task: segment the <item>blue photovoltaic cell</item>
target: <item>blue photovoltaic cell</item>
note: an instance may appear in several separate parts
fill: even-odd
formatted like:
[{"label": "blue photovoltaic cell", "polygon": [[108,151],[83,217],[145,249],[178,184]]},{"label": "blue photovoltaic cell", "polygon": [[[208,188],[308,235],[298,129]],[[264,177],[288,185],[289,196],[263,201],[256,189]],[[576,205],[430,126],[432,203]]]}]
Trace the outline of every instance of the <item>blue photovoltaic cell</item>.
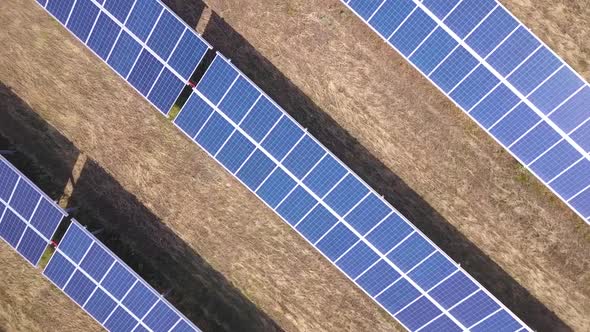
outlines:
[{"label": "blue photovoltaic cell", "polygon": [[531,54],[535,51],[540,44],[538,40],[528,31],[526,27],[521,26],[489,56],[486,60],[489,63],[503,76],[507,76],[511,72]]},{"label": "blue photovoltaic cell", "polygon": [[407,224],[397,213],[393,213],[382,222],[365,237],[381,252],[386,254],[390,250],[413,231],[412,227]]},{"label": "blue photovoltaic cell", "polygon": [[337,266],[341,268],[351,279],[354,279],[376,262],[380,257],[368,246],[362,242],[358,242],[352,249],[345,254],[336,262]]},{"label": "blue photovoltaic cell", "polygon": [[149,330],[143,325],[139,325],[132,331],[135,332],[150,332],[150,330]]},{"label": "blue photovoltaic cell", "polygon": [[180,74],[184,78],[188,80],[205,54],[209,49],[206,43],[204,42],[191,31],[187,29],[167,63]]},{"label": "blue photovoltaic cell", "polygon": [[145,0],[143,1],[136,1],[131,13],[127,19],[126,25],[138,38],[145,42],[157,21],[163,9],[162,5],[155,0]]},{"label": "blue photovoltaic cell", "polygon": [[267,98],[263,96],[258,101],[239,126],[256,141],[259,142],[268,134],[270,130],[277,122],[282,115],[280,110],[271,102]]},{"label": "blue photovoltaic cell", "polygon": [[158,298],[155,294],[142,283],[138,281],[133,287],[125,297],[122,302],[129,310],[139,317],[143,317],[148,311],[156,302]]},{"label": "blue photovoltaic cell", "polygon": [[303,182],[310,190],[320,197],[325,196],[347,172],[347,170],[337,161],[330,155],[326,155],[310,173],[306,177]]},{"label": "blue photovoltaic cell", "polygon": [[386,256],[403,271],[406,272],[415,266],[435,250],[420,234],[414,233],[390,253]]},{"label": "blue photovoltaic cell", "polygon": [[283,165],[298,178],[302,179],[318,162],[322,158],[326,152],[314,139],[309,136],[306,136],[301,140],[283,161]]},{"label": "blue photovoltaic cell", "polygon": [[62,212],[45,198],[42,198],[32,218],[30,224],[34,227],[44,236],[48,239],[51,239],[60,222],[64,216]]},{"label": "blue photovoltaic cell", "polygon": [[400,274],[384,260],[381,260],[362,275],[356,279],[356,282],[368,293],[372,296],[374,296],[383,290],[399,278]]},{"label": "blue photovoltaic cell", "polygon": [[422,288],[426,290],[430,289],[452,273],[457,270],[457,267],[452,263],[443,255],[439,252],[438,252],[431,256],[410,272],[409,276],[413,280]]},{"label": "blue photovoltaic cell", "polygon": [[79,263],[82,258],[92,243],[92,239],[79,228],[77,227],[70,227],[64,236],[64,237],[59,245],[60,251],[64,253],[71,259],[76,263]]},{"label": "blue photovoltaic cell", "polygon": [[214,112],[209,119],[196,138],[196,141],[206,150],[214,156],[234,130],[234,127],[218,113]]},{"label": "blue photovoltaic cell", "polygon": [[560,140],[561,136],[545,122],[542,122],[529,132],[512,146],[509,148],[524,164],[528,164],[549,148]]},{"label": "blue photovoltaic cell", "polygon": [[63,24],[65,24],[68,18],[74,3],[74,0],[62,0],[60,1],[49,1],[46,8],[51,14],[55,16],[55,18]]},{"label": "blue photovoltaic cell", "polygon": [[537,123],[542,119],[529,107],[525,103],[521,103],[494,126],[489,132],[495,137],[505,146],[510,146],[513,142],[524,134]]},{"label": "blue photovoltaic cell", "polygon": [[104,8],[119,20],[119,21],[124,23],[135,1],[136,0],[106,0],[105,5],[104,3]]},{"label": "blue photovoltaic cell", "polygon": [[424,0],[423,3],[425,6],[427,8],[440,19],[445,18],[461,0],[448,0],[444,1],[436,0]]},{"label": "blue photovoltaic cell", "polygon": [[245,79],[243,77],[239,77],[237,81],[236,81],[223,99],[219,106],[220,110],[236,123],[239,123],[254,104],[260,94],[256,88]]},{"label": "blue photovoltaic cell", "polygon": [[387,0],[374,15],[369,22],[370,25],[381,34],[381,36],[388,40],[391,35],[414,9],[417,6],[410,0]]},{"label": "blue photovoltaic cell", "polygon": [[116,263],[110,270],[104,278],[101,283],[104,288],[118,300],[121,300],[137,279],[124,267],[120,263]]},{"label": "blue photovoltaic cell", "polygon": [[571,138],[581,147],[587,152],[590,152],[590,122],[587,122],[581,126],[577,129],[571,134]]},{"label": "blue photovoltaic cell", "polygon": [[555,177],[575,162],[579,160],[582,156],[570,143],[564,140],[553,147],[542,156],[530,165],[532,171],[542,179],[547,182]]},{"label": "blue photovoltaic cell", "polygon": [[109,269],[114,261],[110,254],[108,253],[98,245],[95,242],[90,249],[81,263],[80,267],[88,273],[94,280],[98,281],[102,280],[102,279]]},{"label": "blue photovoltaic cell", "polygon": [[154,84],[163,67],[163,65],[151,54],[146,50],[144,50],[137,60],[128,78],[128,82],[134,86],[143,96],[147,96],[151,88]]},{"label": "blue photovoltaic cell", "polygon": [[529,100],[539,108],[543,113],[547,114],[557,107],[583,85],[583,83],[568,67],[563,67],[554,75],[530,95]]},{"label": "blue photovoltaic cell", "polygon": [[29,221],[31,217],[41,197],[41,196],[27,181],[21,180],[18,184],[14,192],[10,201],[10,205],[25,219]]},{"label": "blue photovoltaic cell", "polygon": [[265,181],[256,192],[260,198],[266,202],[270,207],[275,208],[291,191],[295,187],[296,183],[291,177],[280,168],[277,167],[269,177]]},{"label": "blue photovoltaic cell", "polygon": [[445,20],[444,23],[462,39],[466,37],[490,12],[498,4],[493,0],[464,0],[459,4]]},{"label": "blue photovoltaic cell", "polygon": [[560,175],[550,183],[550,186],[561,195],[564,199],[568,200],[585,188],[590,184],[590,161],[587,159],[583,159],[564,173]]},{"label": "blue photovoltaic cell", "polygon": [[414,53],[409,59],[427,76],[458,44],[445,30],[439,27],[428,38]]},{"label": "blue photovoltaic cell", "polygon": [[476,28],[466,40],[467,44],[477,52],[480,56],[485,57],[498,45],[518,26],[518,22],[502,7],[498,6],[482,23],[479,27]]},{"label": "blue photovoltaic cell", "polygon": [[528,95],[532,91],[556,70],[562,65],[561,61],[546,47],[542,47],[536,52],[508,77],[508,81],[520,92],[524,95]]},{"label": "blue photovoltaic cell", "polygon": [[194,332],[195,330],[188,325],[184,320],[182,320],[170,331],[173,332]]},{"label": "blue photovoltaic cell", "polygon": [[93,282],[80,271],[76,271],[65,287],[64,292],[70,296],[78,305],[83,306],[92,293],[96,286]]},{"label": "blue photovoltaic cell", "polygon": [[121,29],[118,25],[105,14],[101,13],[89,38],[87,44],[101,59],[106,60],[118,37]]},{"label": "blue photovoltaic cell", "polygon": [[224,165],[229,171],[233,173],[238,170],[241,165],[243,164],[256,147],[247,138],[238,131],[235,131],[219,152],[216,157],[218,161]]},{"label": "blue photovoltaic cell", "polygon": [[350,231],[346,226],[341,223],[339,223],[316,244],[316,247],[328,257],[331,261],[335,261],[337,259],[358,241],[360,239]]},{"label": "blue photovoltaic cell", "polygon": [[121,307],[118,307],[111,315],[105,323],[104,326],[110,331],[124,332],[131,331],[137,325],[137,321],[128,313]]},{"label": "blue photovoltaic cell", "polygon": [[0,162],[0,197],[4,202],[8,202],[11,195],[18,179],[18,175],[4,162]]},{"label": "blue photovoltaic cell", "polygon": [[295,225],[318,203],[303,187],[299,186],[294,190],[289,195],[278,207],[276,211],[280,215],[291,225]]},{"label": "blue photovoltaic cell", "polygon": [[356,230],[361,234],[365,234],[375,226],[392,211],[380,198],[373,194],[370,194],[356,207],[345,217],[345,220]]},{"label": "blue photovoltaic cell", "polygon": [[499,308],[499,305],[483,291],[479,291],[479,292],[470,297],[452,309],[450,313],[458,319],[464,326],[469,327],[476,323]]},{"label": "blue photovoltaic cell", "polygon": [[349,4],[351,8],[355,10],[358,14],[366,20],[374,13],[379,6],[383,0],[350,0]]},{"label": "blue photovoltaic cell", "polygon": [[411,285],[406,279],[401,279],[381,293],[376,299],[383,307],[391,313],[395,313],[404,307],[415,299],[420,295],[419,291]]},{"label": "blue photovoltaic cell", "polygon": [[340,182],[324,199],[329,206],[341,216],[343,216],[351,210],[368,192],[367,187],[351,174],[350,174]]},{"label": "blue photovoltaic cell", "polygon": [[278,160],[282,160],[287,154],[303,136],[303,130],[296,125],[294,121],[287,117],[283,117],[266,138],[262,141],[262,147],[266,149],[270,154]]},{"label": "blue photovoltaic cell", "polygon": [[37,1],[41,6],[45,6],[47,2],[47,0],[37,0]]},{"label": "blue photovoltaic cell", "polygon": [[144,323],[155,332],[165,332],[169,331],[172,327],[180,318],[172,309],[163,302],[159,302],[150,312],[144,319]]},{"label": "blue photovoltaic cell", "polygon": [[99,13],[99,8],[90,0],[77,0],[69,19],[67,26],[82,42],[85,42],[94,24],[95,20]]},{"label": "blue photovoltaic cell", "polygon": [[567,133],[570,132],[590,117],[590,87],[586,86],[570,99],[551,114],[550,119],[556,123],[561,129]]},{"label": "blue photovoltaic cell", "polygon": [[443,91],[448,92],[458,84],[478,63],[476,59],[464,48],[460,46],[433,72],[430,77]]},{"label": "blue photovoltaic cell", "polygon": [[429,292],[432,297],[446,309],[450,308],[463,299],[478,290],[478,286],[471,281],[462,271],[459,271]]},{"label": "blue photovoltaic cell", "polygon": [[52,257],[49,263],[45,269],[43,273],[48,278],[57,286],[61,289],[63,288],[76,268],[60,253],[56,252]]},{"label": "blue photovoltaic cell", "polygon": [[499,83],[499,80],[487,69],[482,65],[481,65],[471,73],[458,87],[454,89],[450,96],[452,99],[464,109],[469,110]]},{"label": "blue photovoltaic cell", "polygon": [[218,57],[217,56],[205,74],[197,85],[197,90],[199,91],[214,104],[217,105],[223,97],[238,75],[236,71],[229,63]]},{"label": "blue photovoltaic cell", "polygon": [[509,314],[503,310],[496,313],[482,322],[473,327],[470,331],[477,332],[485,332],[489,331],[502,332],[511,332],[519,330],[522,326]]},{"label": "blue photovoltaic cell", "polygon": [[405,326],[411,330],[415,330],[419,328],[427,323],[442,313],[428,298],[422,297],[410,305],[398,314],[396,318],[400,320]]},{"label": "blue photovoltaic cell", "polygon": [[116,305],[115,301],[110,297],[106,293],[100,289],[96,289],[94,293],[90,298],[84,307],[89,314],[93,317],[99,322],[104,322],[105,320],[114,309]]},{"label": "blue photovoltaic cell", "polygon": [[177,126],[190,137],[194,138],[210,116],[213,110],[208,104],[195,93],[192,93],[188,100],[183,107],[181,112],[177,116],[174,121]]},{"label": "blue photovoltaic cell", "polygon": [[389,40],[401,53],[407,56],[412,53],[429,34],[436,27],[436,23],[422,10],[415,10],[413,13],[394,34]]},{"label": "blue photovoltaic cell", "polygon": [[26,230],[22,237],[18,246],[18,251],[32,264],[36,266],[48,245],[47,241],[41,237],[34,231],[29,226]]},{"label": "blue photovoltaic cell", "polygon": [[163,59],[167,60],[180,38],[185,29],[184,24],[168,11],[164,10],[157,23],[147,42],[147,46]]},{"label": "blue photovoltaic cell", "polygon": [[140,44],[136,41],[128,34],[126,32],[122,31],[107,61],[108,64],[118,73],[123,77],[127,77],[137,58],[142,48]]},{"label": "blue photovoltaic cell", "polygon": [[520,100],[505,84],[501,84],[495,88],[487,97],[471,110],[469,114],[484,128],[488,128],[494,124],[520,102]]},{"label": "blue photovoltaic cell", "polygon": [[459,332],[464,331],[460,327],[455,324],[448,316],[443,315],[438,318],[420,330],[420,331],[425,332],[438,332],[442,331],[449,332]]},{"label": "blue photovoltaic cell", "polygon": [[252,190],[256,190],[256,189],[262,182],[272,171],[276,166],[276,164],[262,152],[260,150],[256,150],[237,173],[236,176],[243,181],[246,186]]},{"label": "blue photovoltaic cell", "polygon": [[148,96],[148,100],[152,102],[161,113],[168,115],[177,98],[183,89],[185,84],[181,81],[168,69],[164,68]]},{"label": "blue photovoltaic cell", "polygon": [[569,202],[574,208],[584,216],[590,217],[590,189],[586,189],[585,191],[579,194],[575,197]]},{"label": "blue photovoltaic cell", "polygon": [[299,232],[309,241],[312,243],[314,243],[330,230],[334,226],[338,220],[335,216],[331,213],[322,205],[317,205],[296,227]]}]

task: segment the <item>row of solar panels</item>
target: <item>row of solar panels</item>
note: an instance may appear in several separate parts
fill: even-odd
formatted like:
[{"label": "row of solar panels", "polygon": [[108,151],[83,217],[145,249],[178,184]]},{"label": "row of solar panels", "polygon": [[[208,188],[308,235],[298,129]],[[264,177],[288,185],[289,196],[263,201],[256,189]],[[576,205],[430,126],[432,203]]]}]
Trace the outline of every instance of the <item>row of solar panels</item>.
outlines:
[{"label": "row of solar panels", "polygon": [[[89,232],[77,222],[73,220],[48,264],[45,268],[43,274],[103,326],[110,331],[171,331],[180,332],[200,330],[194,325]],[[36,186],[4,158],[0,156],[0,237],[31,264],[37,267],[57,229],[67,213],[57,205]]]},{"label": "row of solar panels", "polygon": [[495,0],[341,0],[354,12],[495,139],[585,220],[590,224],[590,86],[500,4]]},{"label": "row of solar panels", "polygon": [[[365,292],[408,329],[427,331],[440,329],[485,331],[491,329],[514,331],[528,329],[523,323],[387,203],[303,129],[265,94],[224,58],[218,55],[174,121],[177,126],[260,198]],[[102,13],[89,16],[98,22],[101,14],[110,15],[109,0],[105,4],[89,0],[72,1],[69,17],[61,22],[71,31],[86,15],[73,16],[79,2],[91,3]],[[136,77],[154,77],[157,71],[170,69],[163,58],[154,57],[157,61],[147,62],[139,68],[136,63],[129,66],[131,74],[136,71]],[[134,12],[156,0],[134,1],[126,18],[119,21],[121,31],[135,37],[139,36],[129,23],[134,15],[144,15],[146,11]],[[160,21],[150,21],[146,16],[144,20],[151,31],[144,33],[148,42],[143,52],[154,56],[150,43],[156,34]],[[143,93],[141,87],[121,73],[109,61],[109,57],[100,57],[149,100],[152,93]],[[178,95],[176,88],[162,92],[165,100],[174,100]],[[50,0],[45,6],[49,12],[58,17],[52,3],[57,0]],[[152,103],[165,115],[170,108],[160,108],[152,99]],[[202,47],[193,47],[200,60]],[[88,33],[91,39],[96,27],[95,23]],[[153,84],[158,85],[158,79],[148,79]],[[91,49],[92,45],[79,38]],[[117,41],[112,52],[117,48]]]}]

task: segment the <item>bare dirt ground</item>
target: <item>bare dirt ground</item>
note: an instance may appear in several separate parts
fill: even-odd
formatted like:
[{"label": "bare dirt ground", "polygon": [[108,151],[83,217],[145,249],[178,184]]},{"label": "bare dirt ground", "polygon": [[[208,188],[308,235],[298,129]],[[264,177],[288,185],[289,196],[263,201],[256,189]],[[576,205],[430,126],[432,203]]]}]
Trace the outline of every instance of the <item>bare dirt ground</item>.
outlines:
[{"label": "bare dirt ground", "polygon": [[[443,96],[336,0],[208,0],[206,9],[199,0],[171,0],[172,8],[211,42],[376,189],[533,328],[541,331],[590,330],[590,232],[588,227]],[[6,0],[0,2],[0,80],[8,97],[0,99],[1,108],[0,133],[54,176],[58,187],[66,188],[68,171],[73,181],[72,200],[85,207],[87,217],[116,234],[123,232],[138,256],[145,255],[163,277],[159,278],[176,289],[179,308],[195,321],[216,330],[249,330],[328,331],[375,331],[400,330],[396,323],[258,201],[164,119],[32,1]],[[86,329],[93,323],[33,269],[15,268],[9,263],[1,266],[0,289],[27,295],[30,289],[46,289],[48,296],[28,298],[29,306],[18,295],[0,296],[0,330],[46,331],[38,322],[52,322],[52,328],[67,331]],[[586,42],[590,36],[590,5],[581,0],[501,1],[588,80],[590,51]],[[2,261],[18,263],[18,256],[1,247]],[[36,125],[24,114],[33,113],[43,125]],[[69,157],[60,165],[57,161],[60,153]],[[16,98],[27,106],[13,105]]]}]

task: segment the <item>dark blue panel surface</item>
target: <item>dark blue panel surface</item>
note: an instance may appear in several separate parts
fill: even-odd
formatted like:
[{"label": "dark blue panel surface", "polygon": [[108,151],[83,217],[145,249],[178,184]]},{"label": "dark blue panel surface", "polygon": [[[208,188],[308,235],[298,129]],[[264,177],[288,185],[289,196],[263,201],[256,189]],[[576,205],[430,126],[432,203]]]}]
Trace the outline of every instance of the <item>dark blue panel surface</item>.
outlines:
[{"label": "dark blue panel surface", "polygon": [[406,279],[401,279],[381,293],[376,299],[384,308],[392,314],[394,314],[401,309],[418,297],[420,296],[419,291],[411,285]]},{"label": "dark blue panel surface", "polygon": [[410,0],[387,0],[375,14],[368,23],[380,33],[383,38],[388,39],[391,35],[414,9],[417,6]]},{"label": "dark blue panel surface", "polygon": [[331,213],[322,205],[318,205],[297,225],[297,229],[309,242],[314,243],[319,239],[334,226],[338,220],[335,216]]},{"label": "dark blue panel surface", "polygon": [[294,190],[291,193],[278,207],[276,211],[280,215],[290,224],[295,225],[318,203],[303,187],[299,186]]},{"label": "dark blue panel surface", "polygon": [[352,279],[354,279],[367,269],[379,259],[379,257],[371,248],[361,241],[356,244],[352,249],[345,254],[338,260],[336,264]]},{"label": "dark blue panel surface", "polygon": [[428,290],[457,270],[457,267],[443,255],[439,252],[438,252],[431,256],[414,269],[409,275],[411,279],[417,283],[422,289]]},{"label": "dark blue panel surface", "polygon": [[185,28],[184,24],[168,11],[164,9],[157,24],[147,42],[147,46],[150,48],[163,59],[167,60],[180,38]]},{"label": "dark blue panel surface", "polygon": [[38,2],[41,6],[45,7],[47,3],[48,0],[37,0],[37,4]]},{"label": "dark blue panel surface", "polygon": [[50,1],[47,5],[46,9],[52,14],[62,23],[65,24],[68,18],[74,4],[74,0],[62,0],[58,1]]},{"label": "dark blue panel surface", "polygon": [[105,5],[104,3],[104,8],[114,16],[121,22],[124,23],[135,1],[136,0],[106,0]]},{"label": "dark blue panel surface", "polygon": [[498,121],[503,116],[511,110],[516,105],[520,102],[520,98],[515,95],[508,87],[503,84],[501,84],[480,103],[470,111],[470,115],[474,117],[477,122],[481,124],[484,128],[488,128]]},{"label": "dark blue panel surface", "polygon": [[121,307],[117,307],[114,312],[105,323],[104,327],[110,331],[117,332],[131,332],[138,322],[128,313]]},{"label": "dark blue panel surface", "polygon": [[380,198],[373,194],[371,194],[367,197],[345,217],[345,220],[356,230],[361,234],[365,234],[381,221],[392,211]]},{"label": "dark blue panel surface", "polygon": [[561,106],[550,115],[550,119],[556,123],[562,130],[568,133],[577,127],[587,119],[590,118],[590,87],[584,87],[583,89]]},{"label": "dark blue panel surface", "polygon": [[163,67],[163,65],[151,54],[146,50],[144,50],[137,60],[128,78],[128,82],[136,88],[143,96],[147,96],[151,88],[154,84]]},{"label": "dark blue panel surface", "polygon": [[550,186],[562,196],[566,200],[568,200],[585,188],[590,184],[590,161],[587,159],[583,159],[558,177],[550,183]]},{"label": "dark blue panel surface", "polygon": [[8,202],[11,195],[18,179],[17,173],[12,170],[4,161],[0,161],[0,197],[4,202]]},{"label": "dark blue panel surface", "polygon": [[220,110],[236,123],[239,123],[254,104],[260,94],[256,88],[243,77],[239,77],[237,81],[233,85],[227,94],[223,99],[219,106]]},{"label": "dark blue panel surface", "polygon": [[68,21],[67,26],[84,44],[89,35],[100,10],[91,0],[77,0],[73,10]]},{"label": "dark blue panel surface", "polygon": [[472,282],[461,270],[429,292],[432,297],[445,308],[450,308],[461,300],[474,292],[478,289],[477,285]]},{"label": "dark blue panel surface", "polygon": [[126,32],[122,31],[107,61],[108,64],[123,77],[127,77],[137,58],[142,48],[140,44],[136,41],[128,34]]},{"label": "dark blue panel surface", "polygon": [[409,59],[426,75],[429,75],[432,70],[459,44],[443,29],[439,27],[432,34],[415,52]]},{"label": "dark blue panel surface", "polygon": [[115,308],[116,304],[112,298],[108,296],[105,292],[100,289],[96,289],[96,290],[85,305],[84,307],[88,313],[94,317],[98,321],[102,323],[110,314]]},{"label": "dark blue panel surface", "polygon": [[389,40],[398,50],[401,53],[407,56],[412,53],[429,34],[435,29],[436,25],[433,19],[428,16],[423,10],[416,10],[411,15],[395,33]]},{"label": "dark blue panel surface", "polygon": [[137,1],[130,14],[127,20],[126,25],[136,36],[143,41],[147,39],[163,9],[162,5],[155,0],[144,0],[142,1]]},{"label": "dark blue panel surface", "polygon": [[65,287],[64,292],[70,296],[78,305],[83,306],[94,290],[96,286],[89,278],[84,275],[81,271],[77,270],[72,277]]},{"label": "dark blue panel surface", "polygon": [[464,0],[457,6],[449,16],[445,19],[444,23],[462,39],[466,37],[491,11],[498,4],[493,0]]},{"label": "dark blue panel surface", "polygon": [[568,142],[564,140],[559,143],[533,163],[530,166],[533,171],[542,179],[547,182],[549,181],[575,162],[583,156]]},{"label": "dark blue panel surface", "polygon": [[62,289],[76,268],[60,253],[56,252],[52,257],[49,263],[45,269],[43,273],[47,277],[55,284],[61,289]]},{"label": "dark blue panel surface", "polygon": [[137,279],[124,267],[120,263],[115,263],[115,264],[104,278],[101,283],[104,288],[117,299],[121,300],[131,287]]},{"label": "dark blue panel surface", "polygon": [[569,202],[581,215],[586,217],[590,217],[590,189],[586,189],[585,191],[579,194]]},{"label": "dark blue panel surface", "polygon": [[464,331],[460,327],[455,324],[447,315],[443,315],[430,323],[419,331],[428,332],[438,332],[442,331],[449,332],[459,332]]},{"label": "dark blue panel surface", "polygon": [[138,281],[133,287],[130,292],[126,295],[122,302],[129,310],[139,317],[143,317],[148,311],[156,302],[158,298],[155,294],[142,283]]},{"label": "dark blue panel surface", "polygon": [[352,9],[364,19],[366,20],[376,11],[379,6],[384,0],[350,0],[349,5]]},{"label": "dark blue panel surface", "polygon": [[488,318],[471,329],[471,331],[476,332],[496,331],[499,332],[510,332],[519,330],[523,326],[519,323],[509,314],[506,311],[502,310]]},{"label": "dark blue panel surface", "polygon": [[527,95],[562,65],[561,61],[548,49],[545,47],[541,47],[515,71],[508,77],[508,81],[520,92],[524,95]]},{"label": "dark blue panel surface", "polygon": [[325,196],[348,171],[337,161],[330,155],[326,155],[319,163],[306,177],[303,182],[306,185],[317,195],[321,197]]},{"label": "dark blue panel surface", "polygon": [[291,191],[295,187],[296,183],[287,173],[280,168],[277,167],[269,177],[256,192],[262,200],[264,200],[270,207],[275,208]]},{"label": "dark blue panel surface", "polygon": [[573,140],[581,147],[587,152],[590,152],[590,121],[584,124],[577,129],[570,135]]},{"label": "dark blue panel surface", "polygon": [[464,326],[469,327],[471,326],[496,310],[499,309],[499,305],[483,291],[480,291],[458,305],[449,312],[458,319]]},{"label": "dark blue panel surface", "polygon": [[448,0],[444,1],[436,0],[424,0],[423,3],[428,9],[440,19],[445,18],[455,7],[460,0]]},{"label": "dark blue panel surface", "polygon": [[486,59],[501,75],[506,76],[518,66],[531,54],[535,51],[540,44],[534,36],[528,31],[526,27],[521,26],[500,46]]},{"label": "dark blue panel surface", "polygon": [[214,104],[217,105],[226,93],[238,75],[235,69],[227,62],[218,56],[215,59],[197,86],[197,90],[199,91]]},{"label": "dark blue panel surface", "polygon": [[480,26],[476,28],[470,36],[466,40],[467,44],[471,46],[480,56],[485,57],[493,50],[518,26],[518,22],[512,17],[512,15],[499,5],[485,20]]},{"label": "dark blue panel surface", "polygon": [[271,102],[267,98],[263,96],[258,101],[240,125],[248,134],[258,142],[262,140],[279,119],[283,113]]},{"label": "dark blue panel surface", "polygon": [[256,190],[262,182],[273,170],[277,165],[260,150],[256,150],[248,160],[242,167],[236,175],[240,179],[252,190]]},{"label": "dark blue panel surface", "polygon": [[421,327],[442,313],[428,298],[422,297],[399,313],[396,317],[398,319],[407,327],[412,331],[417,329]]},{"label": "dark blue panel surface", "polygon": [[366,237],[377,249],[383,253],[386,253],[390,250],[413,231],[412,227],[407,224],[396,212],[388,217],[372,231]]},{"label": "dark blue panel surface", "polygon": [[87,45],[102,59],[106,61],[119,35],[120,27],[104,13],[101,13],[91,34],[87,43]]},{"label": "dark blue panel surface", "polygon": [[218,113],[214,112],[196,137],[196,141],[206,150],[214,156],[234,130],[234,127]]},{"label": "dark blue panel surface", "polygon": [[374,296],[380,292],[399,278],[400,274],[384,260],[381,260],[370,269],[361,276],[355,281],[368,293],[372,296]]},{"label": "dark blue panel surface", "polygon": [[194,330],[185,320],[181,320],[171,331],[172,332],[195,332],[195,328]]},{"label": "dark blue panel surface", "polygon": [[386,256],[403,271],[405,272],[411,269],[415,266],[435,250],[424,238],[423,236],[417,233],[414,233],[390,253]]},{"label": "dark blue panel surface", "polygon": [[443,91],[448,92],[458,84],[479,62],[464,48],[460,46],[432,73],[430,77]]},{"label": "dark blue panel surface", "polygon": [[490,133],[500,141],[505,146],[510,146],[513,142],[524,134],[537,123],[542,119],[525,103],[522,103],[515,108],[491,129]]},{"label": "dark blue panel surface", "polygon": [[294,121],[287,117],[283,117],[266,138],[262,141],[262,147],[266,149],[270,154],[278,160],[282,160],[301,138],[304,133],[302,129],[298,127]]},{"label": "dark blue panel surface", "polygon": [[174,122],[179,128],[192,138],[194,138],[210,116],[213,110],[208,104],[195,93],[192,93],[185,105],[183,106],[182,110],[175,119]]},{"label": "dark blue panel surface", "polygon": [[337,259],[345,252],[356,243],[360,239],[349,230],[346,226],[341,223],[339,223],[327,234],[316,244],[316,247],[328,257],[331,261],[335,261]]},{"label": "dark blue panel surface", "polygon": [[21,216],[29,221],[33,213],[41,196],[27,181],[21,180],[18,184],[14,192],[10,201],[10,206],[12,206]]},{"label": "dark blue panel surface", "polygon": [[235,131],[222,149],[221,149],[216,157],[218,161],[222,163],[229,171],[233,173],[238,170],[241,165],[243,164],[253,151],[255,147],[246,137],[239,132]]},{"label": "dark blue panel surface", "polygon": [[76,225],[71,225],[59,245],[59,249],[71,259],[76,263],[79,263],[86,252],[92,243],[92,239]]},{"label": "dark blue panel surface", "polygon": [[542,122],[529,132],[512,146],[510,149],[514,154],[520,158],[524,164],[528,164],[560,140],[561,136],[545,122]]},{"label": "dark blue panel surface", "polygon": [[349,212],[369,191],[366,186],[362,183],[353,175],[351,173],[343,180],[326,196],[325,201],[333,210],[341,216],[343,216]]},{"label": "dark blue panel surface", "polygon": [[159,111],[167,116],[183,88],[186,85],[181,81],[168,69],[164,68],[152,89],[148,97],[148,98],[156,107]]},{"label": "dark blue panel surface", "polygon": [[21,240],[18,246],[18,251],[32,264],[36,266],[44,252],[48,245],[48,243],[34,231],[29,226],[23,235]]},{"label": "dark blue panel surface", "polygon": [[81,262],[80,267],[88,273],[92,278],[98,282],[102,280],[102,279],[109,269],[114,261],[110,254],[109,254],[97,244],[95,242],[92,247],[91,247],[83,261]]},{"label": "dark blue panel surface", "polygon": [[297,177],[297,178],[302,179],[322,157],[326,152],[314,139],[309,136],[305,136],[283,161],[283,165]]},{"label": "dark blue panel surface", "polygon": [[155,332],[165,332],[169,331],[172,327],[180,318],[170,307],[163,302],[160,301],[149,313],[143,320],[145,324]]},{"label": "dark blue panel surface", "polygon": [[465,110],[469,110],[485,96],[500,82],[488,69],[481,65],[476,69],[460,84],[453,91],[450,96],[451,98]]},{"label": "dark blue panel surface", "polygon": [[180,74],[184,78],[188,80],[191,76],[199,63],[209,48],[206,44],[191,31],[187,30],[184,34],[172,55],[168,61],[168,64]]},{"label": "dark blue panel surface", "polygon": [[35,227],[39,232],[47,238],[50,239],[57,228],[59,224],[63,217],[63,213],[59,210],[45,198],[42,198],[31,220],[31,225]]},{"label": "dark blue panel surface", "polygon": [[564,67],[555,74],[530,95],[529,100],[544,113],[547,114],[554,110],[558,106],[569,97],[585,83],[577,76],[568,67]]}]

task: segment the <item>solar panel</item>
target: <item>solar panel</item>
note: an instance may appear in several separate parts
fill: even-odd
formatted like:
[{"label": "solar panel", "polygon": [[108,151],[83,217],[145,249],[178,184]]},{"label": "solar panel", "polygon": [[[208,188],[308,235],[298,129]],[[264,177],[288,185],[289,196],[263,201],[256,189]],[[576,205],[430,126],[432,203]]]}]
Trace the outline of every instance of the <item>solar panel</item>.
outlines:
[{"label": "solar panel", "polygon": [[420,232],[404,217],[333,155],[227,60],[218,54],[174,122],[177,127],[238,179],[370,297],[410,330],[434,331],[444,327],[446,331],[476,330],[491,327],[495,330],[529,330],[521,321]]},{"label": "solar panel", "polygon": [[49,0],[37,2],[42,6],[58,21],[125,80],[163,114],[167,115],[187,82],[210,47],[208,43],[198,35],[163,4],[157,0],[99,0]]},{"label": "solar panel", "polygon": [[185,331],[201,331],[193,324],[105,246],[81,225],[77,221],[73,220],[51,259],[43,272],[45,276],[108,331],[172,331],[176,332]]},{"label": "solar panel", "polygon": [[13,248],[32,265],[36,267],[59,225],[66,213],[36,186],[5,159],[0,156],[0,237]]},{"label": "solar panel", "polygon": [[345,4],[458,106],[582,218],[588,223],[590,215],[590,85],[561,59],[496,0],[456,0],[450,1],[428,0],[341,0]]}]

